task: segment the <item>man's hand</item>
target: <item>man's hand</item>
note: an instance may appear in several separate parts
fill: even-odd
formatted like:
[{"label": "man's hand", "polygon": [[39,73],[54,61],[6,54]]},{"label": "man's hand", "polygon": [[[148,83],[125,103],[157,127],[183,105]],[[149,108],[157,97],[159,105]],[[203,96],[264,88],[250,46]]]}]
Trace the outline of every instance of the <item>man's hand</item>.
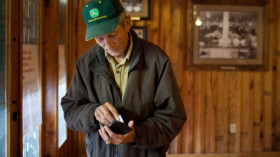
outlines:
[{"label": "man's hand", "polygon": [[95,116],[98,121],[103,124],[107,126],[115,120],[117,120],[119,116],[118,112],[117,111],[113,105],[109,102],[107,102],[103,104],[96,108],[95,112],[94,113]]},{"label": "man's hand", "polygon": [[98,130],[100,135],[107,144],[112,144],[119,145],[125,143],[135,142],[135,132],[133,124],[134,126],[134,121],[130,121],[128,124],[129,127],[132,128],[132,131],[124,135],[118,134],[117,134],[112,131],[106,126],[105,126]]}]

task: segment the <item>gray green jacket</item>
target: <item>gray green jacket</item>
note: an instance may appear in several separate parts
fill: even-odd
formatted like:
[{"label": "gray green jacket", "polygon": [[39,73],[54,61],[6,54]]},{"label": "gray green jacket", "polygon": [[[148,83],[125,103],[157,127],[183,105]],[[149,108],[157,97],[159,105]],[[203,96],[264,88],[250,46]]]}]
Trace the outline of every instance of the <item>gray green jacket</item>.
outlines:
[{"label": "gray green jacket", "polygon": [[[87,133],[86,140],[86,147],[88,156],[93,157],[160,157],[164,156],[171,142],[179,132],[184,124],[186,119],[186,115],[173,70],[168,56],[158,47],[151,43],[137,37],[136,33],[131,31],[133,38],[133,49],[130,60],[130,69],[128,75],[127,87],[122,100],[119,94],[119,90],[109,69],[107,59],[105,58],[104,51],[100,46],[96,45],[90,49],[77,61],[76,70],[67,93],[62,99],[61,105],[64,111],[65,119],[69,128],[82,133]],[[98,121],[94,118],[94,112],[97,107],[107,101],[112,103],[117,109],[122,116],[126,124],[131,120],[135,120],[135,125],[136,139],[135,143],[130,143],[118,145],[106,144],[98,133],[99,125]]]}]

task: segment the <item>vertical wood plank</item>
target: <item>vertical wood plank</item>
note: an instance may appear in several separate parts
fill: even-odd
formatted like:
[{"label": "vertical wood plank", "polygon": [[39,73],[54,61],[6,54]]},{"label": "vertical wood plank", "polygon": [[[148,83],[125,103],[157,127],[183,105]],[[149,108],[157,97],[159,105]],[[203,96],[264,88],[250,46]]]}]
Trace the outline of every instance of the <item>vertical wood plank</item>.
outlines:
[{"label": "vertical wood plank", "polygon": [[252,114],[253,102],[253,96],[251,90],[252,92],[253,86],[252,73],[250,72],[244,72],[242,76],[242,96],[241,119],[241,152],[251,152],[253,147],[253,124],[252,118],[253,112]]},{"label": "vertical wood plank", "polygon": [[193,44],[193,32],[192,34],[193,30],[192,27],[193,21],[192,23],[193,19],[192,21],[193,15],[193,9],[192,7],[193,5],[191,0],[187,0],[186,7],[186,12],[185,10],[186,18],[183,20],[185,20],[186,28],[186,40],[187,48],[185,53],[186,53],[185,61],[185,65],[188,69],[187,65],[188,67],[192,61],[191,55],[186,55],[191,52],[192,52]]},{"label": "vertical wood plank", "polygon": [[150,41],[157,45],[158,45],[159,41],[159,28],[160,8],[162,1],[151,0],[151,8],[153,8],[149,11],[151,11],[151,18],[148,22],[147,20],[147,37],[148,41]]},{"label": "vertical wood plank", "polygon": [[276,16],[277,20],[277,25],[275,26],[277,29],[277,50],[276,54],[277,60],[277,64],[276,79],[277,77],[276,84],[276,96],[275,94],[276,99],[275,104],[276,104],[275,113],[275,143],[274,150],[276,151],[280,151],[280,96],[279,98],[280,92],[280,27],[280,0],[276,0],[275,10],[277,10]]},{"label": "vertical wood plank", "polygon": [[[186,126],[183,131],[184,132],[183,136],[185,140],[182,147],[183,153],[193,153],[194,151],[194,105],[195,107],[194,100],[194,80],[195,80],[194,76],[194,72],[192,71],[185,70],[184,73],[184,79],[187,80],[183,85],[184,88],[186,82],[187,86],[187,90],[186,95],[183,95],[183,99],[185,103],[185,106],[188,119],[187,120]],[[192,16],[192,5],[190,0],[185,1],[186,8],[183,12],[183,14],[186,14],[185,18],[181,19],[184,21],[186,31],[183,35],[185,36],[186,47],[186,51],[182,53],[185,53],[191,51],[192,47],[192,39],[191,34],[192,26],[190,22],[189,21],[191,20]],[[186,53],[183,59],[187,61],[191,59],[187,57]],[[187,66],[187,62],[184,62],[183,66]]]},{"label": "vertical wood plank", "polygon": [[262,133],[263,127],[262,117],[263,115],[263,98],[261,94],[263,93],[263,75],[260,73],[255,73],[254,76],[254,88],[255,86],[254,95],[254,104],[253,109],[254,113],[253,118],[253,129],[254,133],[253,140],[253,151],[258,152],[264,151],[263,150],[263,140],[262,136],[263,132]]},{"label": "vertical wood plank", "polygon": [[211,115],[212,97],[212,91],[211,87],[212,79],[212,73],[210,72],[206,72],[205,85],[205,98],[204,109],[205,107],[204,118],[205,123],[204,136],[205,136],[204,143],[205,153],[209,153],[210,151],[210,144],[211,136],[208,135],[211,135]]},{"label": "vertical wood plank", "polygon": [[[170,43],[171,45],[171,54],[173,57],[173,59],[172,66],[176,76],[178,85],[180,88],[181,96],[183,92],[182,92],[183,76],[183,60],[184,56],[182,52],[183,38],[180,32],[183,32],[182,27],[182,23],[181,25],[182,20],[180,20],[181,18],[181,16],[179,16],[182,9],[182,5],[180,1],[171,1],[171,18],[171,25],[172,27],[170,37],[172,39]],[[182,141],[177,139],[181,139],[182,137],[182,133],[180,133],[177,137],[172,143],[170,149],[172,148],[172,145],[175,149],[175,153],[179,153],[182,152]]]},{"label": "vertical wood plank", "polygon": [[[235,72],[230,72],[229,74],[228,81],[229,85],[228,86],[228,106],[229,120],[228,118],[229,123],[228,127],[230,128],[230,125],[233,124],[237,125],[237,121],[238,117],[237,112],[238,108],[237,105],[238,93],[238,74],[237,76]],[[236,142],[236,137],[237,133],[229,132],[228,139],[228,152],[233,153],[235,152]]]},{"label": "vertical wood plank", "polygon": [[216,72],[212,72],[211,81],[211,83],[212,97],[210,110],[211,114],[211,120],[210,137],[210,147],[209,152],[212,153],[216,152],[216,121],[217,101],[218,89],[217,91],[218,85],[217,87],[218,81],[218,73]]},{"label": "vertical wood plank", "polygon": [[43,63],[42,67],[43,71],[42,82],[43,86],[42,91],[43,96],[42,100],[43,108],[43,125],[42,129],[43,143],[42,152],[43,156],[58,156],[57,144],[58,146],[58,138],[57,115],[57,100],[58,92],[57,94],[58,80],[58,48],[59,40],[58,35],[59,21],[58,17],[59,9],[59,1],[52,0],[48,1],[44,1],[43,6],[44,9],[43,14],[44,20],[43,24],[44,28],[43,33],[43,41],[45,44],[43,47]]},{"label": "vertical wood plank", "polygon": [[236,102],[236,106],[237,110],[236,115],[236,138],[235,149],[235,153],[240,153],[241,151],[241,104],[242,106],[241,101],[242,92],[241,94],[242,85],[242,74],[241,72],[237,72],[237,87]]},{"label": "vertical wood plank", "polygon": [[182,87],[182,83],[183,70],[184,66],[183,63],[184,53],[180,53],[184,51],[184,46],[183,48],[184,42],[184,38],[181,33],[181,32],[185,31],[183,30],[182,16],[181,11],[183,8],[183,4],[181,4],[182,0],[178,0],[180,1],[171,1],[171,20],[170,18],[172,29],[170,29],[170,37],[169,35],[170,41],[169,40],[170,46],[170,53],[172,64],[173,69],[175,73],[179,87]]},{"label": "vertical wood plank", "polygon": [[226,81],[228,76],[227,77],[227,72],[219,72],[218,74],[217,95],[218,97],[216,107],[216,152],[222,153],[223,152],[227,152],[228,148],[227,142],[228,136],[228,104],[227,99],[228,95],[227,90],[227,85]]},{"label": "vertical wood plank", "polygon": [[187,116],[187,121],[184,127],[183,132],[182,139],[183,137],[182,145],[182,149],[183,153],[193,153],[194,143],[193,145],[194,137],[194,96],[194,72],[185,72],[185,74],[184,76],[186,80],[185,84],[183,85],[184,89],[183,87],[184,92],[182,93],[186,93],[183,98]]},{"label": "vertical wood plank", "polygon": [[161,3],[160,10],[161,10],[160,14],[159,23],[159,32],[160,30],[159,39],[159,43],[157,45],[164,50],[169,55],[167,56],[171,56],[171,63],[172,61],[172,56],[170,50],[170,43],[169,45],[170,37],[170,16],[171,12],[170,11],[170,0],[163,0],[159,3]]},{"label": "vertical wood plank", "polygon": [[[188,75],[184,75],[184,76],[187,81],[187,95],[183,95],[183,100],[188,99],[184,102],[188,102],[184,105],[187,105],[186,110],[188,117],[186,129],[186,137],[185,135],[186,142],[182,144],[186,146],[183,146],[183,153],[193,153],[194,151],[194,105],[194,78],[194,72],[188,71],[183,72]],[[186,30],[184,36],[185,34],[186,40],[185,38],[186,44],[186,53],[192,50],[192,39],[191,35],[192,29],[192,23],[190,22],[192,18],[192,4],[191,0],[187,0],[186,3],[186,8],[184,12],[182,13],[186,14],[185,18],[183,18],[185,24],[185,28]],[[186,54],[184,60],[186,60],[186,62],[184,62],[184,66],[186,66],[188,61],[190,61],[190,57],[188,59]]]},{"label": "vertical wood plank", "polygon": [[216,111],[216,107],[217,85],[217,81],[216,72],[207,72],[205,88],[205,113],[204,111],[205,117],[205,130],[204,134],[205,138],[205,153],[211,153],[215,152],[215,144],[216,146],[215,138],[214,138],[216,134],[215,131],[215,126],[216,116],[215,118]]},{"label": "vertical wood plank", "polygon": [[194,147],[194,153],[203,153],[204,151],[204,82],[204,76],[203,72],[195,72],[195,78],[194,85],[195,93],[194,100],[195,104],[194,109]]},{"label": "vertical wood plank", "polygon": [[269,0],[271,1],[268,1],[266,6],[266,10],[267,18],[266,16],[267,22],[268,32],[267,51],[268,49],[269,70],[264,73],[264,91],[263,95],[264,99],[264,120],[263,118],[264,126],[264,151],[271,151],[272,149],[272,110],[273,112],[272,105],[272,95],[273,89],[272,91],[273,85],[272,81],[273,75],[272,69],[273,64],[272,62],[273,58],[273,54],[274,54],[272,49],[273,45],[273,38],[274,34],[273,29],[273,10],[272,12],[273,6],[273,0]]},{"label": "vertical wood plank", "polygon": [[272,91],[272,136],[272,150],[275,150],[276,146],[275,142],[280,141],[279,139],[277,139],[276,127],[275,124],[277,121],[278,116],[277,115],[277,109],[279,108],[277,103],[276,96],[277,98],[276,91],[280,89],[277,88],[277,53],[278,45],[277,40],[277,35],[275,35],[275,33],[277,34],[279,28],[278,23],[278,16],[280,16],[276,13],[278,13],[277,9],[280,9],[277,6],[278,3],[277,0],[273,0],[272,8],[273,20],[273,31],[272,48],[272,52],[271,56],[276,56],[272,58],[272,69],[273,75],[272,73],[272,78],[271,82],[273,82]]}]

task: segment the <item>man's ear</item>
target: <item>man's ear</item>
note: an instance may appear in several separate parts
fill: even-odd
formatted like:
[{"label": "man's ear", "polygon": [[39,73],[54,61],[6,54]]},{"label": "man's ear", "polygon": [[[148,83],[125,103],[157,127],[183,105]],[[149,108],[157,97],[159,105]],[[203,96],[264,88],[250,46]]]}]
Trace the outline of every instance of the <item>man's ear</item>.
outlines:
[{"label": "man's ear", "polygon": [[127,31],[129,31],[131,27],[131,17],[128,15],[125,16],[125,22],[124,20],[125,24],[125,27]]}]

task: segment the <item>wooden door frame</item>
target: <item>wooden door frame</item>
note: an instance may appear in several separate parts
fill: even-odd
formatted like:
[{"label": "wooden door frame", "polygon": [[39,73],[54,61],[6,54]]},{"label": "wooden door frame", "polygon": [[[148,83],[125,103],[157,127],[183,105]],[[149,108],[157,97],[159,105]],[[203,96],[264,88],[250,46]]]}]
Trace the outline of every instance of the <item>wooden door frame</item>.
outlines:
[{"label": "wooden door frame", "polygon": [[19,26],[21,22],[20,17],[21,17],[20,12],[20,1],[14,0],[7,0],[8,16],[8,43],[8,80],[8,115],[8,149],[7,149],[9,157],[20,156],[20,134],[20,109],[21,105],[19,91],[19,63],[20,39],[20,30]]},{"label": "wooden door frame", "polygon": [[[69,134],[66,141],[59,149],[57,141],[58,135],[57,122],[55,122],[55,126],[48,120],[57,121],[57,103],[53,105],[52,102],[57,102],[57,85],[53,86],[52,92],[55,92],[54,96],[49,101],[46,93],[50,91],[46,88],[53,80],[58,81],[57,74],[47,70],[56,69],[56,64],[52,64],[51,67],[47,66],[53,57],[57,55],[57,48],[55,52],[52,44],[56,43],[56,42],[46,29],[53,29],[56,27],[48,25],[50,22],[57,23],[57,16],[53,17],[51,14],[54,10],[58,10],[58,2],[54,0],[46,2],[47,1],[40,0],[40,21],[39,23],[40,39],[39,43],[40,47],[40,84],[42,100],[42,109],[43,123],[40,127],[40,156],[50,155],[53,156],[58,156],[59,153],[62,156],[67,156],[68,152],[71,151],[70,146],[70,138]],[[7,55],[8,63],[8,93],[7,128],[7,157],[22,156],[23,154],[23,147],[22,120],[21,116],[22,108],[22,93],[20,79],[21,77],[20,64],[22,48],[22,32],[23,14],[22,16],[23,8],[23,2],[15,0],[6,0],[7,12],[8,34],[7,32],[8,40],[7,38],[8,51]],[[55,139],[47,137],[50,134],[54,134]],[[47,73],[43,75],[44,71],[48,71]],[[47,52],[52,50],[52,53]],[[58,46],[57,42],[56,46]]]}]

